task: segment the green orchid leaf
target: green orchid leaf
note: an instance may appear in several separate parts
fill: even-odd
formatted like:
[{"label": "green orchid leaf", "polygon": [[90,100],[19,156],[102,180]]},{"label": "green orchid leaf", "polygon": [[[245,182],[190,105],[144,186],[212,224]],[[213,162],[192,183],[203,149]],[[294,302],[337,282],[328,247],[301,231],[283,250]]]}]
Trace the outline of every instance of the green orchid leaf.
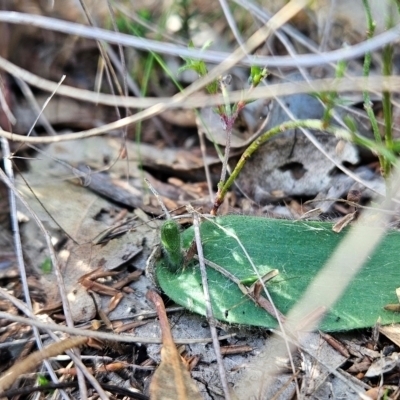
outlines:
[{"label": "green orchid leaf", "polygon": [[[222,322],[271,328],[277,327],[276,320],[264,310],[256,305],[241,292],[237,284],[255,275],[252,267],[243,250],[246,250],[261,276],[274,269],[279,270],[279,275],[265,283],[278,310],[286,315],[302,295],[333,252],[340,241],[345,237],[346,229],[341,234],[333,233],[331,223],[278,220],[245,216],[216,217],[215,222],[204,221],[200,228],[205,259],[217,264],[237,278],[236,283],[219,272],[211,268],[207,268],[209,287],[214,316]],[[398,302],[395,291],[400,285],[400,269],[398,253],[400,246],[400,232],[390,231],[367,263],[350,283],[342,297],[326,315],[320,324],[319,328],[326,331],[340,331],[374,326],[380,317],[382,325],[400,322],[400,314],[384,310],[385,305]],[[196,262],[178,270],[169,267],[170,262],[165,255],[156,265],[156,277],[161,288],[174,301],[192,311],[205,315],[205,307],[200,272]],[[188,249],[195,235],[190,227],[182,233],[183,248]],[[321,288],[321,296],[324,296],[324,288]],[[241,247],[235,235],[243,246]],[[335,285],[334,279],[331,284]]]}]

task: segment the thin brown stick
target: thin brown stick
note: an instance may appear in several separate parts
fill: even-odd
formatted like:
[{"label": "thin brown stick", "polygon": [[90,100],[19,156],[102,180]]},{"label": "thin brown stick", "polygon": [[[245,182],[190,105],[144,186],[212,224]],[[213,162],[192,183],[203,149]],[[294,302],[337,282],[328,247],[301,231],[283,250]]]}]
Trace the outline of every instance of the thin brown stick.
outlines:
[{"label": "thin brown stick", "polygon": [[[0,319],[3,319],[18,322],[29,326],[33,326],[50,331],[56,331],[63,332],[75,335],[83,335],[90,337],[118,342],[133,343],[149,343],[158,344],[162,343],[161,338],[149,338],[149,337],[115,334],[105,332],[86,330],[87,329],[70,328],[65,326],[52,323],[46,323],[32,318],[34,315],[30,318],[26,318],[3,312],[0,312]],[[213,340],[211,338],[193,339],[188,339],[176,338],[174,343],[179,344],[210,343]],[[236,335],[234,334],[219,336],[218,340],[225,340],[233,337]],[[2,291],[0,287],[0,296],[2,296]],[[75,359],[72,360],[76,363]]]}]

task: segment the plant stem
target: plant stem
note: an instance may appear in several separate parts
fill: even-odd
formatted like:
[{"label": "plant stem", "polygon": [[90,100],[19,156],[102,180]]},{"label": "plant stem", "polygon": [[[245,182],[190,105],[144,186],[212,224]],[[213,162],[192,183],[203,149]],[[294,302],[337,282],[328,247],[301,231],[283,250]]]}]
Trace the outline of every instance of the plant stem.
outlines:
[{"label": "plant stem", "polygon": [[225,180],[230,151],[231,141],[233,126],[237,116],[237,113],[232,114],[232,109],[229,102],[229,98],[225,83],[221,80],[220,85],[221,91],[224,97],[225,101],[225,105],[223,106],[223,110],[220,115],[223,126],[223,128],[226,132],[226,143],[224,157],[221,174],[220,181],[218,185],[218,190],[217,197],[219,193],[221,186]]},{"label": "plant stem", "polygon": [[335,126],[324,126],[324,121],[311,119],[310,120],[290,121],[281,124],[271,129],[263,134],[258,138],[245,150],[231,175],[224,183],[220,185],[211,213],[212,215],[216,215],[219,207],[222,203],[227,192],[237,177],[247,161],[259,147],[274,136],[287,130],[303,128],[334,134],[338,138],[349,141],[369,149],[380,154],[384,157],[391,163],[396,163],[396,157],[391,150],[387,148],[382,144],[376,142],[342,128]]},{"label": "plant stem", "polygon": [[[391,150],[393,149],[393,138],[392,134],[393,122],[392,106],[391,101],[391,95],[389,91],[384,91],[382,101],[384,118],[385,130],[385,143],[387,148]],[[392,73],[393,57],[393,44],[387,44],[383,49],[382,53],[383,65],[382,72],[385,77]],[[395,13],[394,6],[397,5],[397,11],[400,11],[398,1],[393,1],[390,6],[386,24],[386,28],[389,29],[395,25],[394,15]],[[384,176],[386,178],[386,187],[387,195],[391,194],[391,184],[389,178],[392,169],[391,163],[387,160],[385,160],[384,169]]]},{"label": "plant stem", "polygon": [[[232,109],[229,102],[228,93],[225,84],[221,83],[221,90],[225,98],[225,106],[218,106],[223,108],[225,112],[220,112],[220,108],[218,109],[226,131],[226,143],[224,157],[221,174],[220,180],[218,184],[218,189],[214,203],[214,209],[216,203],[221,196],[221,189],[225,182],[227,169],[229,158],[231,143],[231,139],[233,127],[236,120],[238,116],[241,111],[247,104],[244,99],[240,100]],[[251,92],[255,87],[253,83],[249,89],[247,94],[251,94]]]},{"label": "plant stem", "polygon": [[[392,124],[393,124],[392,115],[391,96],[390,92],[386,91],[383,94],[383,110],[385,126],[385,141],[387,149],[392,149],[393,147]],[[392,45],[387,45],[383,50],[383,75],[386,76],[390,75],[392,71],[392,63],[393,49]],[[384,167],[384,177],[387,178],[389,177],[391,169],[391,163],[385,160]]]},{"label": "plant stem", "polygon": [[[382,144],[382,139],[381,134],[379,130],[378,123],[374,112],[372,108],[372,104],[369,93],[368,91],[364,91],[363,95],[364,101],[364,108],[367,114],[370,121],[376,143]],[[368,0],[363,0],[363,4],[365,9],[367,22],[367,39],[371,39],[374,35],[376,24],[372,17],[370,6]],[[371,52],[367,52],[365,55],[363,69],[363,76],[368,78],[370,71],[371,63],[372,59]],[[385,159],[382,156],[378,156],[380,166],[383,174],[384,172]]]},{"label": "plant stem", "polygon": [[[333,111],[335,107],[339,102],[339,97],[337,91],[326,92],[318,93],[317,96],[321,100],[325,107],[324,113],[322,119],[324,123],[324,126],[328,126],[331,122]],[[336,66],[335,75],[335,80],[332,82],[335,82],[343,78],[346,68],[346,64],[344,61],[340,61]],[[334,87],[334,83],[332,86]]]}]

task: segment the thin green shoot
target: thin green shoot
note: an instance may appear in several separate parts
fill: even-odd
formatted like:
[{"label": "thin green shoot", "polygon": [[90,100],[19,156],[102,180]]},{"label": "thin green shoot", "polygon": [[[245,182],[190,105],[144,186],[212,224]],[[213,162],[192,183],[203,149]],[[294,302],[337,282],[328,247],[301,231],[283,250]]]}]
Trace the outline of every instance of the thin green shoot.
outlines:
[{"label": "thin green shoot", "polygon": [[[385,142],[388,149],[393,149],[393,137],[392,133],[393,129],[393,117],[391,99],[391,95],[389,91],[384,91],[382,101],[384,121],[385,131]],[[390,44],[384,47],[382,56],[383,64],[383,75],[387,76],[391,75],[392,71],[393,59],[393,46]],[[384,163],[383,170],[385,178],[389,177],[391,170],[391,163],[386,159],[384,159]]]},{"label": "thin green shoot", "polygon": [[[245,100],[254,88],[259,85],[262,80],[268,75],[268,70],[253,66],[250,70],[249,82],[251,85],[246,94],[242,99],[232,106],[229,97],[229,92],[227,88],[230,82],[231,77],[229,74],[211,82],[206,88],[209,94],[214,94],[221,92],[224,98],[224,104],[218,105],[215,111],[220,117],[222,122],[222,127],[226,133],[226,138],[225,151],[217,194],[214,200],[214,206],[211,213],[216,213],[221,203],[218,202],[221,196],[221,190],[225,182],[228,165],[233,127],[238,116],[242,109],[251,101]],[[179,71],[182,71],[190,69],[196,72],[200,78],[208,74],[208,70],[204,61],[200,59],[183,58],[186,63]],[[210,45],[208,43],[201,49],[203,50]],[[189,48],[193,47],[193,43],[189,43]]]},{"label": "thin green shoot", "polygon": [[[364,91],[363,95],[364,101],[364,108],[369,118],[376,143],[381,144],[383,143],[377,120],[374,112],[372,108],[372,102],[368,91]],[[376,24],[373,19],[370,6],[368,0],[363,0],[363,3],[366,14],[367,24],[367,40],[373,37],[375,32]],[[364,78],[369,76],[372,59],[371,52],[367,52],[364,57],[363,74]],[[378,157],[381,168],[383,168],[384,163],[384,159],[382,155],[378,155]]]},{"label": "thin green shoot", "polygon": [[[169,77],[177,85],[178,83],[171,72],[166,66],[161,57],[153,51],[150,51],[148,56],[145,61],[143,76],[141,78],[140,93],[142,96],[146,96],[148,90],[148,86],[154,69],[154,61],[157,61]],[[143,27],[138,24],[130,23],[125,16],[121,16],[118,20],[121,27],[125,31],[136,36],[141,37],[145,34]],[[138,165],[142,166],[142,160],[140,142],[141,144],[142,122],[140,119],[136,126],[136,131],[135,135],[137,146]],[[147,12],[143,12],[139,15],[144,19],[149,21],[151,15]],[[164,22],[160,25],[165,27],[165,17]],[[142,171],[142,177],[144,180],[144,175]]]},{"label": "thin green shoot", "polygon": [[[393,138],[393,113],[391,101],[391,95],[389,91],[384,91],[382,97],[382,101],[384,125],[384,145],[391,151],[396,147]],[[382,144],[383,142],[380,130],[379,129],[376,117],[372,109],[372,103],[369,94],[366,90],[364,93],[364,106],[371,123],[375,139],[378,144]],[[382,55],[382,72],[383,76],[389,76],[392,74],[393,58],[393,44],[388,44],[383,48]],[[382,154],[378,155],[382,173],[387,185],[386,189],[389,195],[390,189],[388,179],[392,169],[392,162]],[[368,28],[367,33],[368,40],[373,37],[376,25],[373,18],[368,0],[363,0],[364,9],[365,9]],[[386,27],[388,30],[394,26],[394,6],[397,5],[398,12],[400,12],[400,5],[393,1],[390,5],[393,12],[389,12]],[[367,51],[364,61],[363,73],[366,78],[369,75],[371,66],[371,53]]]},{"label": "thin green shoot", "polygon": [[[326,128],[331,122],[333,110],[338,104],[342,103],[337,92],[338,91],[330,91],[328,92],[323,92],[316,95],[322,101],[325,106],[324,114],[323,115],[322,120]],[[345,61],[341,61],[336,65],[335,78],[339,79],[343,77],[345,73],[347,65]]]},{"label": "thin green shoot", "polygon": [[[382,101],[384,121],[384,134],[386,147],[391,150],[393,149],[393,112],[392,108],[391,95],[390,91],[383,91],[383,97]],[[393,44],[389,43],[383,48],[382,55],[383,66],[382,69],[383,76],[389,76],[392,74],[393,60],[393,55],[394,49]],[[386,27],[388,29],[395,27],[395,20],[394,16],[395,12],[395,6],[397,6],[397,12],[400,13],[400,6],[397,1],[392,1],[389,6],[390,8],[387,16]],[[386,159],[384,159],[383,171],[385,179],[389,177],[392,169],[391,163]],[[389,179],[386,179],[387,189],[388,194],[390,195],[391,189],[389,185]]]},{"label": "thin green shoot", "polygon": [[[178,73],[188,70],[192,70],[197,73],[200,78],[208,74],[208,70],[206,65],[204,61],[200,59],[194,59],[186,57],[182,57],[186,64],[179,68]],[[209,94],[217,94],[219,90],[218,80],[213,80],[210,84],[206,85],[206,89]],[[201,51],[203,51],[210,47],[211,42],[206,42],[202,47]],[[192,41],[190,41],[188,47],[190,49],[194,49],[194,45]]]},{"label": "thin green shoot", "polygon": [[219,207],[222,203],[227,192],[232,185],[247,161],[258,148],[264,143],[276,135],[288,130],[293,129],[303,128],[330,133],[337,137],[368,149],[382,155],[392,163],[396,163],[396,156],[392,151],[382,144],[377,143],[360,135],[354,131],[350,131],[333,125],[325,127],[322,120],[309,120],[289,121],[274,127],[263,134],[252,143],[247,148],[242,155],[229,178],[222,185],[214,204],[214,207],[211,214],[215,215]]}]

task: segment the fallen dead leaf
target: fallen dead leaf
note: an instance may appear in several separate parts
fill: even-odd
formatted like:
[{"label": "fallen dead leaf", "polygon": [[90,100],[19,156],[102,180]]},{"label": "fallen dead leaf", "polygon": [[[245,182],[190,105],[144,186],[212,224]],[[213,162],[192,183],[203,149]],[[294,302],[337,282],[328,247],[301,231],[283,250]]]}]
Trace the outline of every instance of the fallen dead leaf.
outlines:
[{"label": "fallen dead leaf", "polygon": [[[303,195],[314,196],[319,193],[325,193],[339,181],[341,175],[332,175],[335,168],[334,164],[320,153],[310,141],[305,137],[301,131],[296,129],[283,132],[263,144],[246,163],[241,172],[237,181],[244,192],[252,199],[262,204],[284,197]],[[316,98],[307,94],[284,96],[280,103],[276,100],[271,108],[268,121],[265,127],[264,132],[289,120],[286,109],[290,111],[293,116],[300,119],[316,119],[323,117],[324,109]],[[346,142],[340,154],[335,151],[339,140],[333,136],[320,132],[313,132],[314,136],[327,153],[338,163],[356,164],[358,160],[357,148],[350,143]],[[289,81],[295,82],[302,79],[297,73],[288,77]]]},{"label": "fallen dead leaf", "polygon": [[379,332],[386,336],[389,339],[398,346],[400,346],[400,324],[395,324],[391,325],[387,325],[379,327]]},{"label": "fallen dead leaf", "polygon": [[[65,170],[51,159],[41,159],[30,163],[30,172],[25,177],[52,217],[46,213],[23,182],[19,181],[18,186],[40,219],[50,227],[52,236],[60,235],[59,231],[60,227],[74,239],[75,243],[70,239],[58,255],[64,280],[65,289],[70,303],[72,316],[74,321],[87,321],[94,317],[96,312],[92,298],[88,295],[85,287],[78,281],[84,274],[88,274],[100,267],[103,270],[110,271],[126,263],[142,251],[142,239],[145,233],[150,246],[155,232],[144,224],[130,232],[100,245],[91,244],[91,240],[110,227],[108,219],[105,223],[98,217],[105,213],[111,217],[111,212],[114,206],[96,194],[91,192],[84,187],[75,185],[63,180],[67,175]],[[37,270],[44,256],[43,245],[39,239],[41,235],[37,232],[37,228],[28,228],[35,231],[25,233],[27,240],[27,255]],[[52,304],[59,301],[59,295],[54,275],[50,274],[45,275],[41,274],[41,283],[47,295],[47,304]],[[61,155],[65,157],[70,154],[66,149],[53,146],[54,158]],[[77,153],[83,156],[84,149],[80,149]],[[107,152],[107,145],[102,150]],[[24,225],[25,230],[28,224]]]},{"label": "fallen dead leaf", "polygon": [[391,371],[395,368],[397,367],[399,358],[398,353],[392,353],[390,356],[386,357],[379,358],[373,361],[365,375],[365,377],[372,378],[370,377],[375,377],[383,375],[383,374]]}]

